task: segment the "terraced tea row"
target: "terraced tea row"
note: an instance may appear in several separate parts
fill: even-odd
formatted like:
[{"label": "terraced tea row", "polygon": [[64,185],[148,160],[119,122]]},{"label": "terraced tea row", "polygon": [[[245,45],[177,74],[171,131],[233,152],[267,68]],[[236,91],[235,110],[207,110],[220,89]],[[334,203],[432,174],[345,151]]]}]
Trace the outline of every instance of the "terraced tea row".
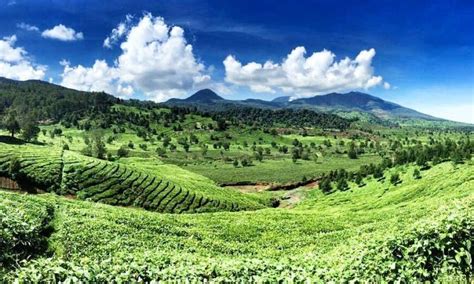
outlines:
[{"label": "terraced tea row", "polygon": [[[173,166],[162,173],[156,170],[148,168],[139,168],[135,166],[105,161],[87,157],[68,151],[48,151],[41,147],[23,147],[21,152],[7,145],[0,150],[0,175],[12,179],[17,182],[22,189],[33,188],[65,195],[71,195],[84,200],[89,200],[114,205],[140,207],[153,211],[172,213],[252,210],[265,207],[257,199],[226,189],[217,186],[211,181],[192,173],[184,172],[180,169],[175,171],[177,175],[173,175]],[[161,165],[161,169],[166,168],[165,164]]]},{"label": "terraced tea row", "polygon": [[21,187],[31,188],[35,187],[47,191],[58,191],[61,180],[62,160],[62,155],[61,151],[57,151],[40,147],[34,147],[34,150],[29,147],[20,146],[12,147],[4,144],[0,144],[0,175],[2,176],[11,178],[20,184]]}]

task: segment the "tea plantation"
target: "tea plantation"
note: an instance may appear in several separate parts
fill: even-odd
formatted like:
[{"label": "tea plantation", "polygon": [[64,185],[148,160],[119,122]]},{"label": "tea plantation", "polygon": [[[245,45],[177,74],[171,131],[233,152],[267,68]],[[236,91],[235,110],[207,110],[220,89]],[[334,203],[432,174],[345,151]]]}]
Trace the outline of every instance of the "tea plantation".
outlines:
[{"label": "tea plantation", "polygon": [[56,151],[49,148],[38,146],[10,146],[3,143],[0,153],[0,174],[19,182],[20,188],[32,191],[40,191],[53,192],[75,198],[105,203],[113,205],[141,207],[152,211],[177,213],[188,212],[233,211],[259,209],[264,207],[265,199],[244,195],[234,191],[218,187],[212,181],[174,166],[161,165],[159,170],[131,166],[121,163],[114,163],[84,156],[73,152],[65,151]]},{"label": "tea plantation", "polygon": [[[472,160],[460,165],[447,162],[436,165],[415,177],[414,172],[417,167],[412,165],[400,166],[387,170],[384,179],[366,178],[363,186],[349,183],[349,189],[326,195],[317,190],[308,190],[301,201],[292,208],[270,208],[252,211],[203,213],[199,214],[162,214],[134,208],[126,208],[66,198],[50,193],[33,195],[0,191],[0,251],[1,277],[8,282],[126,282],[177,281],[204,282],[326,282],[330,281],[383,282],[469,282],[473,280],[474,198],[474,178]],[[109,176],[122,173],[129,177],[118,183],[133,179],[139,182],[146,177],[138,177],[125,166],[113,167],[66,152],[64,172],[75,171],[82,187],[70,191],[85,199],[101,195],[96,200],[106,200],[106,186],[99,187],[86,180],[94,167],[98,175]],[[402,182],[394,185],[387,178],[397,172]],[[171,201],[167,206],[155,207],[172,209]],[[143,184],[153,183],[149,177]],[[136,198],[130,204],[143,199]],[[179,210],[187,207],[178,205]]]}]

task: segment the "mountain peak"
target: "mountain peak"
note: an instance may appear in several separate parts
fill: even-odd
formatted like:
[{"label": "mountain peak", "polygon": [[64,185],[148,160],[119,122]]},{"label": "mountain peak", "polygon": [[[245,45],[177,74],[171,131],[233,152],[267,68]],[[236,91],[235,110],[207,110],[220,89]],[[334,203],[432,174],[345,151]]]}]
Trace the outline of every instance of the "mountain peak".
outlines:
[{"label": "mountain peak", "polygon": [[223,98],[218,95],[213,91],[210,89],[203,89],[198,91],[189,97],[185,99],[184,100],[184,101],[191,102],[196,102],[207,103],[211,102],[224,100]]}]

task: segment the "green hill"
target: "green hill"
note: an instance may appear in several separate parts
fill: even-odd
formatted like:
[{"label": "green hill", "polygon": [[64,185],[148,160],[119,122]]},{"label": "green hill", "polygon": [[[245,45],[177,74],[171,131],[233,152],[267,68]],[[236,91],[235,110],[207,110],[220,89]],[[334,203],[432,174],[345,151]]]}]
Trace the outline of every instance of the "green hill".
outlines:
[{"label": "green hill", "polygon": [[231,211],[258,209],[265,207],[257,199],[216,186],[211,180],[179,168],[175,166],[161,165],[155,168],[151,167],[142,167],[110,162],[84,156],[73,152],[52,150],[48,147],[32,146],[10,146],[6,144],[1,144],[0,157],[0,175],[11,178],[19,184],[20,189],[36,192],[41,191],[51,192],[76,197],[80,199],[100,202],[115,205],[139,207],[154,211],[174,213],[190,212]]}]

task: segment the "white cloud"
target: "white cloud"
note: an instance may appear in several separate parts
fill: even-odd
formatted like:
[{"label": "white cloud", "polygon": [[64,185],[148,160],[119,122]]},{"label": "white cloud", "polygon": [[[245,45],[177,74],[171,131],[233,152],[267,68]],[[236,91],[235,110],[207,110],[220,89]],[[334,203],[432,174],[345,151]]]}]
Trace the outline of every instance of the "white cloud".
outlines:
[{"label": "white cloud", "polygon": [[65,26],[61,24],[58,25],[50,29],[44,30],[41,35],[45,38],[55,39],[63,41],[71,41],[82,40],[83,38],[83,33],[81,32],[77,32],[73,29]]},{"label": "white cloud", "polygon": [[41,65],[36,65],[31,62],[30,58],[28,58],[27,53],[22,47],[14,47],[17,39],[15,35],[1,39],[0,40],[0,76],[18,80],[39,79],[43,79],[45,75],[46,67]]},{"label": "white cloud", "polygon": [[[183,30],[179,27],[168,27],[162,17],[154,17],[150,14],[145,14],[134,26],[124,27],[124,35],[117,29],[115,40],[125,37],[120,46],[122,51],[119,57],[115,60],[114,65],[110,67],[104,60],[97,60],[92,67],[77,66],[73,67],[66,65],[62,76],[64,86],[85,90],[104,91],[120,96],[130,95],[136,91],[142,93],[156,101],[162,101],[170,98],[183,96],[193,87],[205,84],[210,81],[210,76],[206,74],[205,68],[194,56],[192,46],[187,44]],[[110,37],[108,43],[112,45],[112,37]]]},{"label": "white cloud", "polygon": [[70,61],[66,60],[67,59],[63,59],[58,63],[62,66],[66,66],[70,65]]},{"label": "white cloud", "polygon": [[108,66],[108,64],[103,60],[96,60],[92,67],[85,67],[81,65],[70,67],[68,61],[63,60],[59,63],[65,67],[62,76],[62,85],[70,88],[87,91],[103,91],[111,93],[114,93],[115,89],[113,83],[117,78],[117,70]]},{"label": "white cloud", "polygon": [[20,23],[16,25],[18,29],[19,28],[27,31],[34,32],[39,32],[39,28],[33,25],[30,25],[26,23],[22,22],[23,23]]},{"label": "white cloud", "polygon": [[372,60],[375,55],[375,49],[361,51],[355,59],[345,58],[339,61],[335,61],[335,55],[331,51],[325,50],[318,52],[314,52],[310,57],[305,57],[307,50],[303,47],[295,47],[280,64],[269,61],[262,63],[251,62],[244,65],[235,58],[234,56],[230,55],[223,61],[226,73],[225,81],[237,85],[249,87],[253,92],[262,92],[273,93],[280,91],[292,94],[297,97],[313,95],[336,91],[345,91],[357,89],[367,89],[384,83],[384,87],[389,87],[389,83],[383,82],[382,76],[374,76],[372,64]]},{"label": "white cloud", "polygon": [[118,24],[116,28],[114,28],[109,36],[104,40],[103,45],[104,47],[108,48],[112,48],[112,46],[116,43],[129,31],[131,22],[133,20],[133,16],[129,15],[127,15],[125,21]]}]

